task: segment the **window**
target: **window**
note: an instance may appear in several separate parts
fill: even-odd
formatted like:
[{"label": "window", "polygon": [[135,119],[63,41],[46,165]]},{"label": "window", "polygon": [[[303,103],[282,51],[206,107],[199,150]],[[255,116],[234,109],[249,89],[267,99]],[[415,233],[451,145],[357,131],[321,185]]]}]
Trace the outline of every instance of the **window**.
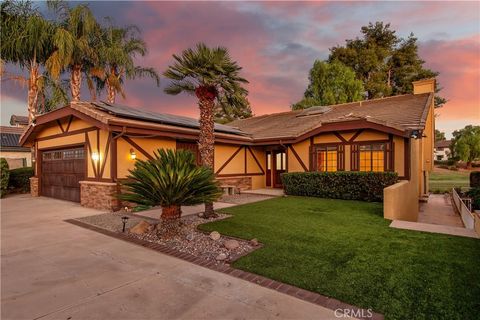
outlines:
[{"label": "window", "polygon": [[359,171],[373,171],[380,172],[384,171],[385,165],[385,144],[374,144],[370,145],[359,145]]},{"label": "window", "polygon": [[71,149],[55,151],[51,151],[43,152],[43,161],[68,160],[66,159],[84,159],[84,151],[83,147],[78,149]]},{"label": "window", "polygon": [[278,170],[286,170],[286,153],[284,152],[279,152],[275,153],[275,161],[276,161],[275,165],[275,169]]},{"label": "window", "polygon": [[269,151],[267,154],[267,170],[271,170],[271,154]]},{"label": "window", "polygon": [[324,147],[321,147],[317,148],[316,159],[317,157],[317,171],[326,171],[330,172],[337,171],[338,152],[337,147],[338,146],[328,146]]}]

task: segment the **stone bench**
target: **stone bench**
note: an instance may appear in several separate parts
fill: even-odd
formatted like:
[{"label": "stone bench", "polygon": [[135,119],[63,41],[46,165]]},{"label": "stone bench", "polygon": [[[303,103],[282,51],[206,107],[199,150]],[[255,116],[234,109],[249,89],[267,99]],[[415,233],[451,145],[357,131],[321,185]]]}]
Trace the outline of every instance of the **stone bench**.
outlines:
[{"label": "stone bench", "polygon": [[223,191],[224,195],[233,195],[238,193],[237,191],[237,187],[228,185],[223,185],[221,187]]}]

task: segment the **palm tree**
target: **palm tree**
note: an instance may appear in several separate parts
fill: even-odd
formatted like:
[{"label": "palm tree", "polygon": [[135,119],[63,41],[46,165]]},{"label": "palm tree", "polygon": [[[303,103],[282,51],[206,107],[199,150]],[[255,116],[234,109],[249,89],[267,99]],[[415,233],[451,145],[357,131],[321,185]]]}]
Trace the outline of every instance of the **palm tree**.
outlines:
[{"label": "palm tree", "polygon": [[[200,121],[199,148],[202,164],[207,167],[213,169],[214,141],[214,115],[215,101],[222,95],[233,95],[244,90],[241,85],[249,82],[239,76],[241,68],[236,62],[232,60],[226,48],[221,47],[213,48],[208,48],[204,43],[198,43],[194,49],[190,48],[183,51],[180,56],[174,55],[175,63],[164,72],[164,76],[172,80],[171,84],[165,88],[165,93],[176,95],[183,92],[197,95],[200,112]],[[205,212],[204,216],[207,218],[214,215],[212,203],[208,202],[205,205]]]},{"label": "palm tree", "polygon": [[96,75],[98,86],[100,90],[106,87],[107,93],[107,101],[111,103],[115,103],[116,94],[119,93],[125,98],[125,94],[122,85],[125,79],[133,79],[146,76],[150,77],[156,81],[157,86],[159,86],[160,80],[159,76],[155,69],[150,67],[142,67],[135,65],[134,59],[137,55],[144,56],[147,52],[146,44],[142,39],[137,37],[138,29],[136,26],[129,26],[125,28],[121,28],[115,27],[110,24],[107,28],[103,29],[102,45],[100,47],[99,52],[100,68],[102,71]]},{"label": "palm tree", "polygon": [[181,205],[193,205],[202,203],[206,201],[213,202],[221,196],[221,191],[215,178],[213,171],[209,168],[196,166],[196,161],[193,153],[187,150],[179,150],[175,151],[171,150],[160,149],[154,153],[154,159],[145,161],[140,160],[136,160],[134,169],[130,170],[130,174],[124,184],[126,192],[119,195],[120,199],[137,204],[140,209],[150,208],[156,206],[162,206],[162,211],[161,216],[163,227],[168,228],[177,225],[181,214]]},{"label": "palm tree", "polygon": [[[2,65],[0,74],[3,80],[13,80],[28,85],[28,114],[30,123],[34,120],[37,112],[37,107],[42,79],[41,68],[51,56],[54,51],[52,40],[52,35],[54,31],[54,26],[42,17],[37,8],[33,6],[31,2],[21,2],[5,1],[1,3],[1,35],[0,42]],[[28,76],[7,73],[3,68],[3,63],[11,63],[17,65],[23,70],[27,70]]]},{"label": "palm tree", "polygon": [[78,5],[71,9],[66,2],[60,1],[48,1],[49,7],[55,10],[59,17],[60,21],[57,26],[53,39],[56,50],[48,60],[46,64],[47,69],[54,79],[58,79],[62,71],[66,69],[70,69],[70,83],[71,97],[74,102],[80,100],[80,94],[82,78],[82,71],[88,72],[87,67],[98,65],[98,48],[101,42],[100,27],[88,6],[84,5]]},{"label": "palm tree", "polygon": [[242,91],[229,96],[223,95],[218,97],[216,103],[214,116],[215,122],[223,124],[231,122],[237,119],[243,119],[247,118],[252,117],[252,113],[250,105],[243,88],[242,87]]}]

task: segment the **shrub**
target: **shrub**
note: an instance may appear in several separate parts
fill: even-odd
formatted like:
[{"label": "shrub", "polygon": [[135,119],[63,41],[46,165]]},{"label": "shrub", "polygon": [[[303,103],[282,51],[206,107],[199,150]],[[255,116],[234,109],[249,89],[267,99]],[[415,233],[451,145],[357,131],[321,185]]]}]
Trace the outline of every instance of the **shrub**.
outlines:
[{"label": "shrub", "polygon": [[468,195],[471,199],[472,197],[472,208],[475,210],[480,210],[480,187],[476,187],[471,189],[467,192],[467,197]]},{"label": "shrub", "polygon": [[449,165],[448,170],[454,171],[458,171],[460,169],[456,166],[450,166]]},{"label": "shrub", "polygon": [[1,158],[0,161],[0,197],[2,197],[6,195],[8,187],[9,177],[9,167],[7,162],[5,158]]},{"label": "shrub", "polygon": [[286,173],[281,176],[286,194],[292,195],[351,200],[376,201],[382,201],[384,188],[396,183],[398,179],[397,173],[391,172],[303,172],[299,173]]},{"label": "shrub", "polygon": [[474,171],[470,173],[470,187],[475,188],[476,188],[480,187],[480,171]]},{"label": "shrub", "polygon": [[434,164],[437,165],[442,165],[451,166],[456,164],[457,160],[453,159],[449,159],[447,160],[434,160]]},{"label": "shrub", "polygon": [[20,191],[25,193],[30,191],[30,183],[29,179],[34,175],[34,169],[31,167],[22,167],[24,168],[19,168],[10,170],[10,174],[9,187]]}]

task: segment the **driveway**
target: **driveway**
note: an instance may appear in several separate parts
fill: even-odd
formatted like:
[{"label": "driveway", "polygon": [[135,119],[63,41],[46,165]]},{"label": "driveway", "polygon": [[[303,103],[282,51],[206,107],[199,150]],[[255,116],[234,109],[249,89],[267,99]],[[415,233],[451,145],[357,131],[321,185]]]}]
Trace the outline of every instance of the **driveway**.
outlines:
[{"label": "driveway", "polygon": [[194,265],[187,262],[69,224],[62,220],[100,213],[73,203],[45,198],[33,198],[28,195],[17,195],[0,200],[1,212],[1,319],[8,319],[213,319],[336,319],[333,311],[230,276]]}]

